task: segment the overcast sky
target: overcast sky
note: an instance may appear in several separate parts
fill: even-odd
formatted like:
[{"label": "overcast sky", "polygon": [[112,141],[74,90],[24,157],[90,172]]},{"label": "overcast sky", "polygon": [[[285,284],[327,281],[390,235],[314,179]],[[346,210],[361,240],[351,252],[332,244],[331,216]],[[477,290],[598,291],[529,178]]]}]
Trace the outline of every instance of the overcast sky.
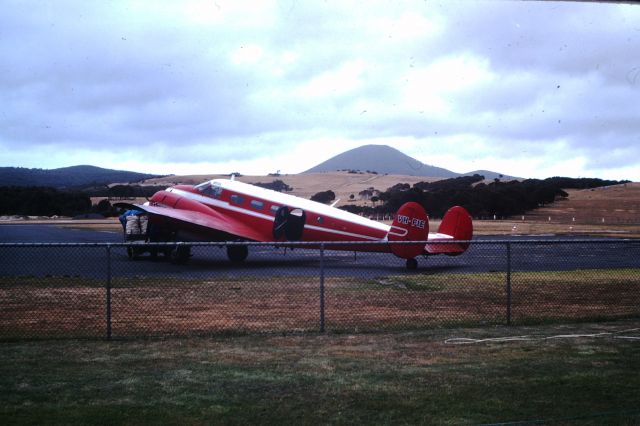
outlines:
[{"label": "overcast sky", "polygon": [[459,172],[486,169],[517,176],[543,178],[553,176],[594,177],[640,181],[640,5],[541,1],[291,1],[184,0],[116,1],[56,0],[46,1],[0,0],[0,166],[51,168],[82,164],[160,174],[301,172],[341,152],[365,144],[387,144],[423,162]]}]

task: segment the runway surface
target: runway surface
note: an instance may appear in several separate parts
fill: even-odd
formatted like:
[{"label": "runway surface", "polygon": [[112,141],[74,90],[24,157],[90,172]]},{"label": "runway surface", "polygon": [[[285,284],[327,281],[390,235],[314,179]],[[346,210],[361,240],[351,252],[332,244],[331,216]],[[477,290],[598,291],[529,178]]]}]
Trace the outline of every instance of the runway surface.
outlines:
[{"label": "runway surface", "polygon": [[[373,253],[326,251],[324,257],[325,277],[352,276],[372,278],[394,275],[411,274],[460,273],[507,271],[508,252],[510,252],[512,271],[535,271],[616,268],[640,268],[640,241],[627,241],[601,238],[592,240],[567,236],[502,236],[477,238],[466,253],[460,256],[432,256],[419,258],[418,270],[406,271],[404,260],[387,253]],[[160,256],[154,261],[146,254],[139,260],[129,260],[125,247],[111,247],[108,263],[106,247],[22,247],[0,246],[0,276],[74,276],[105,277],[109,271],[114,276],[172,277],[197,278],[263,276],[318,276],[321,262],[318,249],[283,250],[268,246],[251,247],[248,258],[243,264],[232,264],[227,258],[225,249],[215,246],[193,248],[191,260],[185,265],[173,264]],[[122,243],[122,233],[63,228],[52,225],[0,225],[0,243]]]}]

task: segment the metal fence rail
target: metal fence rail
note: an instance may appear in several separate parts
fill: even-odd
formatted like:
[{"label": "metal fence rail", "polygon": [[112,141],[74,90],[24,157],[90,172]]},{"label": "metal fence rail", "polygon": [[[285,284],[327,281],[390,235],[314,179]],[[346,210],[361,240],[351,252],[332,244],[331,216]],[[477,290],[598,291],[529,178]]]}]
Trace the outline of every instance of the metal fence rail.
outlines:
[{"label": "metal fence rail", "polygon": [[[418,270],[406,270],[403,260],[386,253],[337,251],[334,243],[311,244],[301,243],[190,243],[191,256],[186,264],[177,264],[165,258],[163,246],[128,243],[74,244],[0,244],[0,339],[89,337],[106,339],[143,336],[200,335],[223,333],[412,330],[433,327],[464,325],[519,324],[625,318],[640,316],[640,241],[603,239],[593,240],[508,239],[471,241],[468,252],[457,257],[433,256],[420,260]],[[250,257],[241,264],[231,263],[226,256],[226,248],[241,244],[249,247]],[[365,250],[369,243],[351,243]]]}]

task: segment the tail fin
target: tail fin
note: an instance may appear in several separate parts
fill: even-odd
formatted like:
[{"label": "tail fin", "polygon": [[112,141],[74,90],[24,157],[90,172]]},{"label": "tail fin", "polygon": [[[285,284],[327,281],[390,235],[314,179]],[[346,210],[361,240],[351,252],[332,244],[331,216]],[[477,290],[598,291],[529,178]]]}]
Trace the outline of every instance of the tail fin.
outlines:
[{"label": "tail fin", "polygon": [[471,240],[473,235],[473,226],[471,217],[464,207],[454,206],[446,212],[438,229],[438,233],[429,236],[429,243],[425,248],[428,253],[433,254],[438,254],[443,253],[449,255],[458,255],[464,253],[467,249],[470,243],[450,244],[433,244],[432,241],[461,240]]},{"label": "tail fin", "polygon": [[[424,209],[420,204],[413,202],[407,202],[401,206],[396,215],[387,236],[388,241],[426,241],[428,237],[429,223],[428,217]],[[391,244],[390,247],[392,253],[399,257],[407,259],[412,259],[424,252],[424,243],[419,244]]]}]

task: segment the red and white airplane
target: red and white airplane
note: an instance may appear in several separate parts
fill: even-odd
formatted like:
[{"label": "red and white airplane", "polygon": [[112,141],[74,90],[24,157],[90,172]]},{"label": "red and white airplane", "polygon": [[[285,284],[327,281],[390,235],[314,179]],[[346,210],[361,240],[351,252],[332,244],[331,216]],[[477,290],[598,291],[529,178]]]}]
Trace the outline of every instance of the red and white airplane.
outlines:
[{"label": "red and white airplane", "polygon": [[[381,242],[377,244],[327,245],[327,249],[358,251],[389,252],[405,259],[408,268],[413,269],[417,267],[416,256],[436,254],[459,255],[467,249],[469,243],[437,244],[443,241],[454,240],[469,241],[472,237],[473,231],[471,217],[465,209],[459,206],[453,207],[446,213],[436,233],[429,233],[429,219],[423,207],[415,202],[405,203],[398,211],[391,225],[383,224],[331,206],[294,196],[270,190],[231,179],[215,179],[195,186],[177,185],[155,193],[148,202],[134,207],[149,213],[149,241],[193,241],[316,242]],[[244,261],[248,254],[247,245],[227,245],[227,253],[230,260],[236,262]],[[421,241],[415,244],[388,244],[395,241]],[[190,249],[182,247],[182,256],[188,258]]]}]

